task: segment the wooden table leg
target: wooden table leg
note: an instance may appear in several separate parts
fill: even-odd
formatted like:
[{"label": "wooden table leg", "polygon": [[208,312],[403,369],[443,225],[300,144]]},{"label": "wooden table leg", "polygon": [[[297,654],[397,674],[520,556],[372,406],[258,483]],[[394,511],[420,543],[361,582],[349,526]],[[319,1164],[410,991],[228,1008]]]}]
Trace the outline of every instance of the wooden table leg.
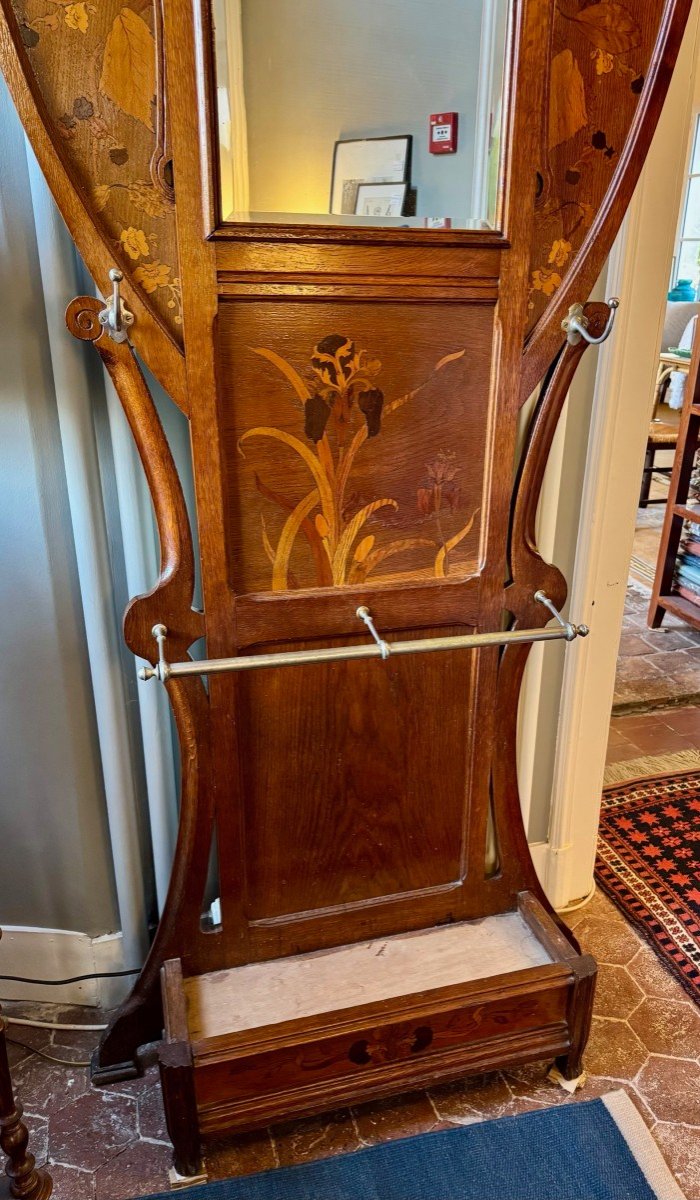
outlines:
[{"label": "wooden table leg", "polygon": [[52,1181],[47,1172],[36,1168],[34,1156],[27,1151],[28,1131],[22,1120],[22,1106],[15,1101],[10,1074],[5,1033],[6,1024],[0,1011],[0,1147],[7,1157],[6,1172],[10,1180],[10,1195],[18,1200],[46,1200],[52,1193]]}]

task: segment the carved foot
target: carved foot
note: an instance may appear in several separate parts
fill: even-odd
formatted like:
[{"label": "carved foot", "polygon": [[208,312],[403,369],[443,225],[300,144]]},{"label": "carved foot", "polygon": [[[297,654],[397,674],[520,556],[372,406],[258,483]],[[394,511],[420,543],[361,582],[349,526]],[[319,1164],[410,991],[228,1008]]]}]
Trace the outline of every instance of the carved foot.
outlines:
[{"label": "carved foot", "polygon": [[138,1077],[143,1074],[143,1066],[139,1059],[139,1049],[149,1043],[159,1041],[162,1035],[163,1021],[158,972],[159,963],[144,969],[132,991],[114,1016],[92,1057],[91,1068],[91,1082],[98,1087]]},{"label": "carved foot", "polygon": [[555,1061],[555,1067],[566,1082],[573,1083],[584,1077],[585,1073],[582,1054],[578,1053],[572,1054],[570,1054],[558,1057]]}]

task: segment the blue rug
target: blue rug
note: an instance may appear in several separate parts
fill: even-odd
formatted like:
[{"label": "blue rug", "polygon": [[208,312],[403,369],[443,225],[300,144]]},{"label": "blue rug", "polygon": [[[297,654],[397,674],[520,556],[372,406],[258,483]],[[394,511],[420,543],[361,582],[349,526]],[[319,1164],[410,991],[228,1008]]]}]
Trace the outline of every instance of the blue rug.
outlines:
[{"label": "blue rug", "polygon": [[598,1099],[432,1133],[373,1146],[349,1154],[192,1188],[182,1193],[184,1200],[683,1200],[682,1194],[633,1104],[624,1092]]}]

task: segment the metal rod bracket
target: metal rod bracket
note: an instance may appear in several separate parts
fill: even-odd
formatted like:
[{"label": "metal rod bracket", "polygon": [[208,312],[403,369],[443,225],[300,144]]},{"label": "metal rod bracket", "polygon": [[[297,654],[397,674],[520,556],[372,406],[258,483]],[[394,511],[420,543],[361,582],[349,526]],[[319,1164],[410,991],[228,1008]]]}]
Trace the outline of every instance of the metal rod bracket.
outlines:
[{"label": "metal rod bracket", "polygon": [[367,606],[360,606],[356,611],[357,617],[364,622],[380,650],[381,657],[384,661],[389,657],[391,650],[389,645],[385,640],[381,638],[376,628],[369,609]]}]

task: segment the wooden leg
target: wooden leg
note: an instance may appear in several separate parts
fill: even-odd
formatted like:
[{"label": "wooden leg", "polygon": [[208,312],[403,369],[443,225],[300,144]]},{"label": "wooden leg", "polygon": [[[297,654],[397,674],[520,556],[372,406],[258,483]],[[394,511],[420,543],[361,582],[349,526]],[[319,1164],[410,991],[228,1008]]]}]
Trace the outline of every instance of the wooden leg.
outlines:
[{"label": "wooden leg", "polygon": [[34,1156],[28,1152],[28,1129],[22,1121],[22,1106],[15,1101],[10,1075],[5,1034],[6,1023],[0,1014],[0,1146],[7,1157],[6,1173],[10,1181],[10,1195],[18,1200],[46,1200],[52,1193],[52,1181],[47,1172],[36,1168]]},{"label": "wooden leg", "polygon": [[166,1124],[173,1146],[173,1161],[175,1169],[179,1176],[199,1176],[202,1171],[202,1159],[198,1115],[195,1096],[192,1058],[189,1044],[181,1041],[163,1042],[159,1050],[159,1065]]},{"label": "wooden leg", "polygon": [[574,1080],[581,1076],[584,1069],[583,1056],[590,1032],[593,1010],[597,969],[596,961],[589,955],[583,955],[576,964],[577,977],[570,1005],[569,1020],[571,1031],[571,1045],[567,1054],[556,1059],[556,1066],[566,1080]]},{"label": "wooden leg", "polygon": [[140,1076],[144,1071],[137,1060],[137,1053],[140,1047],[151,1042],[158,1042],[162,1035],[163,1021],[159,975],[160,963],[149,960],[131,993],[120,1007],[103,1035],[93,1056],[91,1067],[91,1081],[94,1086],[102,1086]]},{"label": "wooden leg", "polygon": [[647,507],[649,501],[649,497],[655,456],[655,447],[648,443],[644,463],[639,501],[639,507]]}]

